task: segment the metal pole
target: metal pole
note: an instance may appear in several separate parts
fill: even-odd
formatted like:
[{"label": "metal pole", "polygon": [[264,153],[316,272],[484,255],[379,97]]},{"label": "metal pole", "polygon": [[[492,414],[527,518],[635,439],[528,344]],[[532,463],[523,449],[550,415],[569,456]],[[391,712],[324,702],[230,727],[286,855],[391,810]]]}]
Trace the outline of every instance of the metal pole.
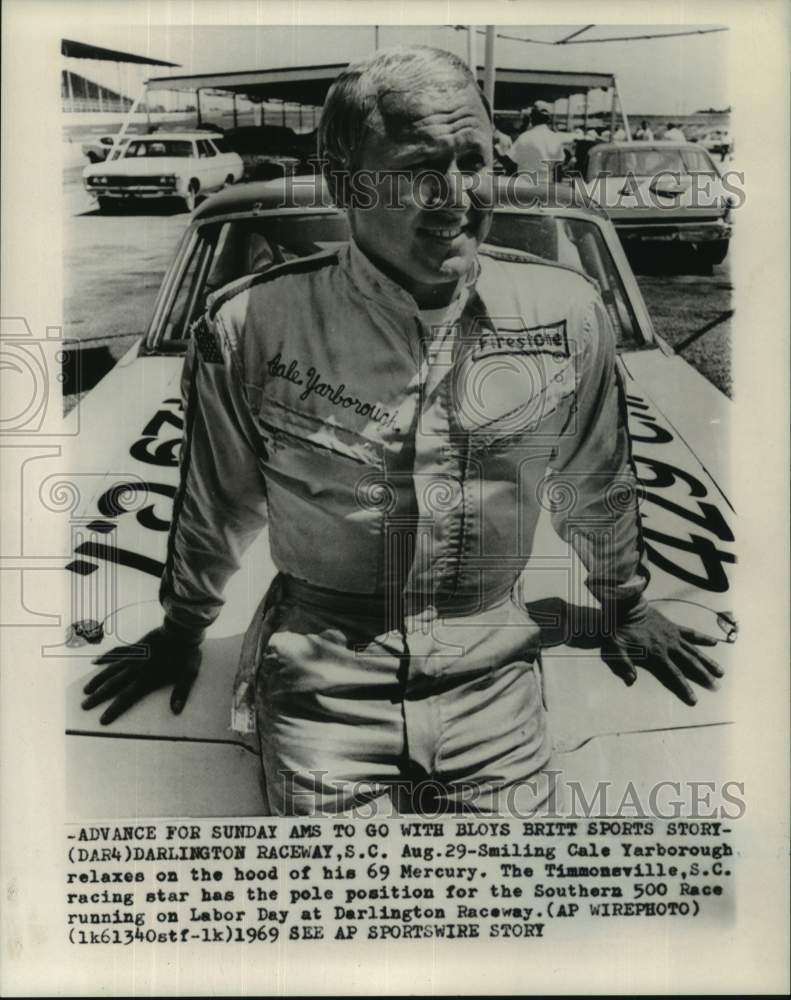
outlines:
[{"label": "metal pole", "polygon": [[626,114],[616,80],[614,77],[614,85],[618,100],[618,104],[621,114],[622,122],[627,141],[631,141],[631,132],[627,114]]},{"label": "metal pole", "polygon": [[195,92],[196,94],[197,123],[197,127],[201,127],[202,123],[201,111],[200,96],[200,88],[198,87]]},{"label": "metal pole", "polygon": [[238,119],[237,100],[237,96],[236,92],[233,92],[232,102],[233,112],[233,120],[234,128],[238,128]]},{"label": "metal pole", "polygon": [[114,135],[112,147],[108,157],[112,156],[116,149],[120,144],[121,140],[128,130],[132,121],[132,117],[144,96],[146,97],[146,105],[148,108],[147,93],[145,86],[133,100],[126,117],[119,131]]},{"label": "metal pole", "polygon": [[567,131],[570,133],[572,130],[573,125],[572,112],[572,94],[567,99],[567,118],[566,122],[567,126]]},{"label": "metal pole", "polygon": [[495,81],[494,47],[495,41],[495,27],[487,24],[485,38],[485,59],[484,82],[484,94],[489,103],[490,107],[493,109],[495,105],[494,99]]},{"label": "metal pole", "polygon": [[589,103],[589,92],[587,89],[585,93],[584,110],[584,129],[587,133],[588,127]]},{"label": "metal pole", "polygon": [[374,47],[377,51],[379,47],[379,26],[374,24]]},{"label": "metal pole", "polygon": [[73,89],[70,71],[67,68],[66,73],[67,89],[69,100],[69,111],[74,113],[74,100]]},{"label": "metal pole", "polygon": [[611,91],[610,128],[610,139],[612,140],[615,130],[615,108],[617,92],[615,85],[615,79],[613,76],[613,81]]},{"label": "metal pole", "polygon": [[473,75],[477,80],[476,49],[476,30],[474,26],[467,26],[467,63]]}]

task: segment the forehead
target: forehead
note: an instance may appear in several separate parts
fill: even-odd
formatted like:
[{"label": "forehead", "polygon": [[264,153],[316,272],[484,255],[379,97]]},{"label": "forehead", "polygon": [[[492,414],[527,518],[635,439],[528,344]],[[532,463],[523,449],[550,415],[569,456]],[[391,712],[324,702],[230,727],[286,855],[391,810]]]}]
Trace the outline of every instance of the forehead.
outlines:
[{"label": "forehead", "polygon": [[394,147],[416,143],[425,144],[456,142],[487,142],[490,138],[492,127],[477,87],[471,84],[461,87],[457,81],[442,81],[433,83],[420,89],[391,89],[380,95],[378,103],[378,114],[374,116],[370,138],[374,145]]}]

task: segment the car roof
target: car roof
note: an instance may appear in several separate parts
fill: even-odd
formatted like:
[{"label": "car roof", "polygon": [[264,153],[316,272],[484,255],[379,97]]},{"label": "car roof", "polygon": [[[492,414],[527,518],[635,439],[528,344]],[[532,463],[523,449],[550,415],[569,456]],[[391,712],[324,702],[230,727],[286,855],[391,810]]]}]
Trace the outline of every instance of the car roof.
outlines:
[{"label": "car roof", "polygon": [[622,149],[637,150],[642,150],[658,148],[662,149],[685,148],[700,148],[700,144],[691,141],[669,140],[654,140],[647,142],[643,140],[615,140],[597,144],[596,151],[607,150],[618,150]]},{"label": "car roof", "polygon": [[223,138],[220,134],[207,130],[205,131],[189,131],[179,132],[175,131],[171,132],[158,131],[145,134],[128,136],[130,139],[156,141],[180,139],[185,140],[215,138]]},{"label": "car roof", "polygon": [[[237,184],[210,197],[194,213],[194,221],[200,222],[219,217],[250,212],[274,211],[280,208],[292,210],[309,209],[338,211],[323,179],[308,175],[298,175],[290,178]],[[606,212],[597,205],[582,202],[570,184],[533,185],[526,177],[494,175],[495,208],[558,209],[572,209],[582,214],[599,218],[606,218]]]}]

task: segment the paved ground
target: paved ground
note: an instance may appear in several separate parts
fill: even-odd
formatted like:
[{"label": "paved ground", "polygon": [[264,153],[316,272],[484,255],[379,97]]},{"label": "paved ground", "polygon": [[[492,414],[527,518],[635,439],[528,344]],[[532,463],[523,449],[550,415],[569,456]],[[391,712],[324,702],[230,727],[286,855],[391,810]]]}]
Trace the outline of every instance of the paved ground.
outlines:
[{"label": "paved ground", "polygon": [[[139,335],[144,334],[159,284],[190,217],[180,206],[161,206],[157,203],[111,215],[100,214],[89,196],[82,190],[81,165],[64,169],[65,336],[90,343],[92,347],[103,347],[107,365],[125,353]],[[692,259],[679,259],[677,247],[671,256],[634,262],[637,277],[658,332],[721,390],[731,395],[730,311],[732,290],[728,260],[708,273],[695,273]],[[78,397],[66,398],[69,409]]]}]

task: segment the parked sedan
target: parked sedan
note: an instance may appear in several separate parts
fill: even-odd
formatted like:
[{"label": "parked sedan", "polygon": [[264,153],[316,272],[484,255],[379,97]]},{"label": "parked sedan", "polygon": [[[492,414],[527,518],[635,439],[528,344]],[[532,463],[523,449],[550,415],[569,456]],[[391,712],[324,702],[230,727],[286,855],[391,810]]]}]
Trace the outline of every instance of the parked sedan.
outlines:
[{"label": "parked sedan", "polygon": [[82,143],[81,148],[82,152],[92,164],[103,162],[111,152],[117,136],[111,135],[103,135],[93,137]]},{"label": "parked sedan", "polygon": [[177,198],[183,200],[190,211],[194,209],[200,197],[240,180],[244,172],[243,162],[237,153],[226,151],[221,139],[209,133],[170,133],[158,132],[152,135],[133,138],[111,152],[103,165],[86,167],[83,173],[84,185],[89,194],[96,197],[100,209],[105,210],[120,203],[140,199]]},{"label": "parked sedan", "polygon": [[[227,603],[205,642],[202,668],[182,715],[173,716],[163,691],[146,697],[107,728],[98,723],[103,708],[81,711],[82,687],[93,671],[90,658],[120,642],[131,642],[162,619],[157,597],[176,487],[183,418],[179,386],[182,362],[194,320],[202,313],[208,295],[238,277],[334,247],[348,240],[347,221],[309,177],[251,184],[219,193],[197,210],[164,278],[146,334],[71,414],[67,430],[77,431],[70,476],[79,486],[70,515],[72,545],[65,569],[72,587],[62,619],[70,625],[58,652],[67,685],[68,804],[76,817],[261,815],[257,737],[232,704],[233,679],[245,630],[274,572],[265,531],[252,546],[227,592]],[[572,191],[562,185],[544,193],[529,189],[523,178],[500,178],[490,243],[583,271],[597,285],[616,335],[637,476],[643,491],[643,542],[653,577],[647,597],[673,619],[719,637],[722,644],[713,654],[725,667],[735,628],[730,612],[734,550],[733,513],[727,494],[729,401],[658,337],[614,229],[601,210],[576,206]],[[573,550],[556,535],[544,511],[520,589],[552,648],[545,649],[546,695],[559,763],[568,780],[613,780],[613,795],[627,780],[641,796],[656,782],[728,778],[728,728],[731,708],[726,681],[719,692],[700,690],[697,707],[683,704],[646,671],[630,689],[612,674],[589,643],[570,640],[563,623],[595,603],[580,582],[586,576]],[[38,460],[37,476],[61,476],[61,458]],[[63,514],[54,514],[53,531],[63,532]]]},{"label": "parked sedan", "polygon": [[700,144],[658,141],[650,143],[640,142],[601,143],[589,151],[582,186],[586,193],[606,209],[624,243],[634,245],[676,241],[694,246],[700,261],[710,265],[720,264],[726,257],[732,232],[732,209],[735,203],[709,153]]}]

